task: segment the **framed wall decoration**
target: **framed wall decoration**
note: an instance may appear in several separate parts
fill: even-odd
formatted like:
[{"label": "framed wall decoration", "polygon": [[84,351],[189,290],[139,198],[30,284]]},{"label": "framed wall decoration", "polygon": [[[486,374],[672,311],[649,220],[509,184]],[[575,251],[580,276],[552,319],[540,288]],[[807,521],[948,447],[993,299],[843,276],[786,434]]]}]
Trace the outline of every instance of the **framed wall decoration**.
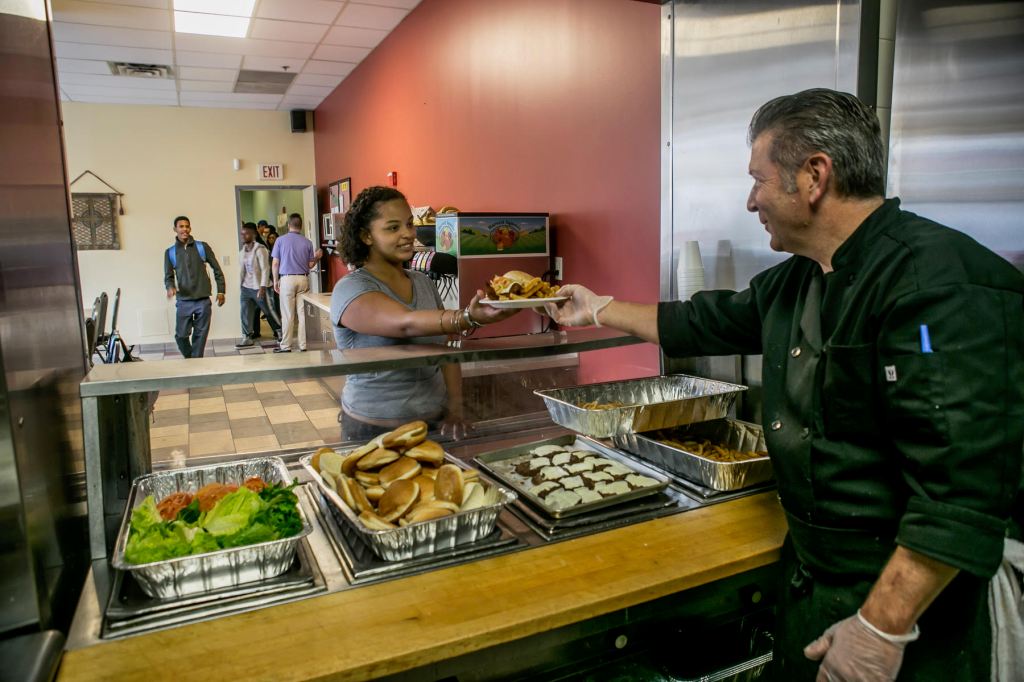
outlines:
[{"label": "framed wall decoration", "polygon": [[331,213],[342,213],[346,212],[350,205],[352,200],[351,191],[351,178],[345,178],[340,180],[333,182],[328,185],[329,205]]}]

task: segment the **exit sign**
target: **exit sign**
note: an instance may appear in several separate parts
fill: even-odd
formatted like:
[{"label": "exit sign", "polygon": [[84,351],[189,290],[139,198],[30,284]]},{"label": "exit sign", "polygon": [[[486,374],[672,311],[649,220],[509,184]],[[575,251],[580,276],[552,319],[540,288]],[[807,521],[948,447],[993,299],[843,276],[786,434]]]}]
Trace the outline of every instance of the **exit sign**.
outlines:
[{"label": "exit sign", "polygon": [[258,167],[258,179],[262,181],[278,181],[283,180],[283,164],[269,164],[261,163]]}]

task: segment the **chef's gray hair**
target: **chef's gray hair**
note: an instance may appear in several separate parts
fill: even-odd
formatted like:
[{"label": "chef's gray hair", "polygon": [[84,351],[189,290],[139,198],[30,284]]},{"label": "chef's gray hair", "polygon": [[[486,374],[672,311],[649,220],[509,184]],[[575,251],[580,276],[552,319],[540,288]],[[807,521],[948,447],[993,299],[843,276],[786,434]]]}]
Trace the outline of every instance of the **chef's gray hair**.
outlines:
[{"label": "chef's gray hair", "polygon": [[774,135],[768,157],[781,168],[788,192],[796,191],[795,173],[812,153],[823,152],[832,159],[834,188],[840,196],[863,198],[884,196],[884,155],[879,122],[874,112],[851,94],[818,88],[776,98],[762,105],[752,118],[748,132],[748,142],[752,144],[762,134],[768,132]]}]

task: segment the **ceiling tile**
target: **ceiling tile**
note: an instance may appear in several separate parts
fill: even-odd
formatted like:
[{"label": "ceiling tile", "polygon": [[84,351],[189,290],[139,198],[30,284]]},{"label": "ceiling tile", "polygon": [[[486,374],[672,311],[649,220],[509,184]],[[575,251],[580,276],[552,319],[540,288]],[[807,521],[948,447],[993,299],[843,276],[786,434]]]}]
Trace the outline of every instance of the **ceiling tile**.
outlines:
[{"label": "ceiling tile", "polygon": [[323,0],[261,0],[256,13],[256,17],[308,22],[319,24],[329,24],[333,22],[342,6],[342,2]]},{"label": "ceiling tile", "polygon": [[179,48],[176,52],[176,63],[180,66],[202,67],[213,68],[224,68],[237,70],[241,66],[242,56],[233,54],[222,54],[206,52],[199,52],[183,51]]},{"label": "ceiling tile", "polygon": [[87,103],[91,103],[125,105],[134,104],[139,105],[162,106],[178,106],[178,100],[154,99],[139,95],[135,96],[127,96],[123,97],[109,96],[78,95],[71,97],[71,101]]},{"label": "ceiling tile", "polygon": [[140,7],[145,7],[159,9],[167,9],[169,4],[168,0],[85,0],[88,2],[100,2],[106,4],[122,5]]},{"label": "ceiling tile", "polygon": [[318,43],[328,29],[327,25],[265,19],[254,19],[249,34],[252,38],[263,39]]},{"label": "ceiling tile", "polygon": [[63,74],[68,73],[97,74],[108,75],[111,73],[108,65],[106,61],[94,60],[72,59],[65,59],[57,58],[58,71]]},{"label": "ceiling tile", "polygon": [[407,14],[407,10],[350,3],[345,8],[335,22],[336,25],[390,30],[397,26]]},{"label": "ceiling tile", "polygon": [[178,94],[175,90],[165,91],[115,87],[100,87],[93,85],[84,85],[66,84],[61,87],[72,97],[80,95],[91,96],[140,97],[163,100],[177,100]]},{"label": "ceiling tile", "polygon": [[359,4],[365,4],[390,7],[395,8],[401,8],[406,10],[410,10],[419,4],[420,0],[359,0]]},{"label": "ceiling tile", "polygon": [[324,75],[331,75],[346,76],[355,68],[356,64],[345,62],[338,62],[309,60],[303,69],[303,73],[319,74]]},{"label": "ceiling tile", "polygon": [[239,103],[268,103],[276,105],[282,100],[282,95],[253,94],[221,93],[203,92],[205,93],[181,93],[181,100],[184,105],[187,100],[201,100],[221,102],[226,104],[234,102]]},{"label": "ceiling tile", "polygon": [[248,55],[243,58],[243,68],[247,69],[263,71],[283,71],[282,67],[287,66],[287,71],[294,73],[299,73],[307,60],[301,59],[290,59],[275,57],[253,56]]},{"label": "ceiling tile", "polygon": [[327,87],[308,85],[292,85],[287,94],[290,96],[300,96],[325,97],[331,93],[335,89],[331,87]]},{"label": "ceiling tile", "polygon": [[74,43],[54,42],[55,53],[58,58],[87,59],[110,61],[124,61],[137,63],[170,65],[172,61],[172,53],[168,50],[122,47]]},{"label": "ceiling tile", "polygon": [[335,26],[330,29],[322,41],[326,44],[354,46],[372,48],[378,44],[388,35],[388,31],[383,30],[342,26]]},{"label": "ceiling tile", "polygon": [[296,76],[294,84],[325,86],[334,88],[343,80],[344,76],[315,74],[307,73],[301,73]]},{"label": "ceiling tile", "polygon": [[367,48],[330,45],[322,45],[316,49],[313,57],[320,60],[358,63],[367,56],[371,51]]},{"label": "ceiling tile", "polygon": [[279,109],[283,110],[300,109],[314,110],[323,100],[320,98],[297,98],[295,99],[286,99],[280,104]]},{"label": "ceiling tile", "polygon": [[132,28],[169,31],[171,27],[171,15],[167,9],[156,9],[119,5],[112,5],[96,2],[85,2],[81,0],[53,0],[52,4],[54,21]]},{"label": "ceiling tile", "polygon": [[189,34],[177,34],[175,41],[177,49],[192,51],[275,57],[284,57],[296,59],[307,59],[312,53],[315,45],[303,43],[245,38],[230,38]]},{"label": "ceiling tile", "polygon": [[234,86],[234,82],[222,82],[202,80],[179,80],[179,83],[181,92],[205,92],[228,93],[232,92]]},{"label": "ceiling tile", "polygon": [[238,73],[237,69],[206,68],[202,67],[180,66],[176,70],[179,80],[211,81],[233,83],[237,79]]},{"label": "ceiling tile", "polygon": [[53,22],[52,28],[55,41],[108,45],[164,49],[171,49],[171,31],[159,31],[80,24],[73,24],[62,22]]},{"label": "ceiling tile", "polygon": [[271,110],[277,110],[279,107],[279,103],[248,103],[242,102],[228,103],[212,100],[190,100],[186,104],[183,100],[182,105],[187,106],[205,108],[232,109]]},{"label": "ceiling tile", "polygon": [[59,79],[62,86],[78,88],[88,86],[123,88],[133,90],[175,91],[175,80],[169,79],[143,78],[111,75],[79,74],[59,74]]}]

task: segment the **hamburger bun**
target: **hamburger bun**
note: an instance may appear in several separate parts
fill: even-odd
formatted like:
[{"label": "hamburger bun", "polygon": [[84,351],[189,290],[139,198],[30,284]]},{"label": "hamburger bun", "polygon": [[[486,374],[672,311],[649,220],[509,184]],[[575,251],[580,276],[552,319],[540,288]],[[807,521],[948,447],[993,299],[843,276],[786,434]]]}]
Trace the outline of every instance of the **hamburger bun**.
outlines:
[{"label": "hamburger bun", "polygon": [[441,445],[431,440],[424,440],[423,442],[406,450],[403,455],[412,458],[422,463],[428,463],[436,466],[444,463],[445,452]]},{"label": "hamburger bun", "polygon": [[433,500],[435,496],[434,493],[434,487],[435,483],[433,479],[422,474],[413,479],[420,487],[420,501],[425,502]]},{"label": "hamburger bun", "polygon": [[352,510],[358,514],[360,510],[350,488],[349,482],[353,480],[343,474],[339,474],[335,479],[336,489],[343,502]]},{"label": "hamburger bun", "polygon": [[422,476],[426,476],[432,480],[436,479],[438,468],[424,464],[422,467],[420,474]]},{"label": "hamburger bun", "polygon": [[460,468],[452,464],[446,464],[439,468],[435,482],[434,493],[436,500],[438,500],[450,502],[457,506],[461,504],[463,497],[464,482]]},{"label": "hamburger bun", "polygon": [[326,471],[336,476],[341,473],[342,469],[343,457],[332,450],[329,452],[322,452],[318,453],[316,469],[320,471]]},{"label": "hamburger bun", "polygon": [[415,482],[408,480],[398,480],[388,487],[378,503],[378,515],[387,521],[394,522],[406,513],[417,501],[419,494],[419,487]]},{"label": "hamburger bun", "polygon": [[487,506],[486,502],[487,498],[486,491],[483,485],[475,482],[468,482],[464,492],[464,499],[460,508],[463,512]]},{"label": "hamburger bun", "polygon": [[366,487],[370,487],[379,485],[379,474],[372,472],[367,472],[356,470],[354,473],[354,478],[361,484]]},{"label": "hamburger bun", "polygon": [[409,524],[432,520],[449,516],[454,513],[450,510],[445,508],[428,505],[419,505],[409,512],[402,520]]},{"label": "hamburger bun", "polygon": [[363,511],[358,517],[365,527],[371,530],[389,530],[397,528],[394,524],[387,521],[371,511]]},{"label": "hamburger bun", "polygon": [[381,437],[381,446],[388,449],[394,449],[398,448],[405,449],[410,448],[422,442],[426,437],[428,429],[428,425],[423,421],[415,421],[399,427]]},{"label": "hamburger bun", "polygon": [[462,469],[463,480],[467,482],[472,481],[479,481],[479,472],[474,469]]},{"label": "hamburger bun", "polygon": [[353,510],[360,513],[368,511],[373,512],[374,508],[367,496],[363,488],[355,479],[347,478],[346,481],[350,495],[355,503]]},{"label": "hamburger bun", "polygon": [[381,467],[391,463],[399,459],[400,455],[397,451],[381,447],[375,449],[355,462],[356,469],[364,471]]},{"label": "hamburger bun", "polygon": [[421,470],[421,465],[414,459],[403,455],[394,462],[384,467],[379,473],[379,484],[386,488],[396,480],[412,479],[417,477]]},{"label": "hamburger bun", "polygon": [[370,502],[374,504],[377,504],[386,491],[384,487],[377,485],[379,486],[373,486],[366,488],[364,492]]},{"label": "hamburger bun", "polygon": [[311,459],[311,465],[315,471],[320,471],[320,458],[323,453],[334,453],[334,449],[327,447],[321,447],[316,451]]},{"label": "hamburger bun", "polygon": [[341,465],[341,472],[348,476],[352,476],[356,468],[356,465],[360,459],[376,450],[377,448],[376,444],[371,442],[347,453]]},{"label": "hamburger bun", "polygon": [[337,486],[336,481],[333,474],[328,471],[321,471],[320,474],[321,477],[324,481],[328,488],[337,493]]},{"label": "hamburger bun", "polygon": [[442,509],[446,510],[454,514],[460,511],[459,506],[449,502],[437,499],[427,502],[418,504],[417,507],[426,507]]}]

